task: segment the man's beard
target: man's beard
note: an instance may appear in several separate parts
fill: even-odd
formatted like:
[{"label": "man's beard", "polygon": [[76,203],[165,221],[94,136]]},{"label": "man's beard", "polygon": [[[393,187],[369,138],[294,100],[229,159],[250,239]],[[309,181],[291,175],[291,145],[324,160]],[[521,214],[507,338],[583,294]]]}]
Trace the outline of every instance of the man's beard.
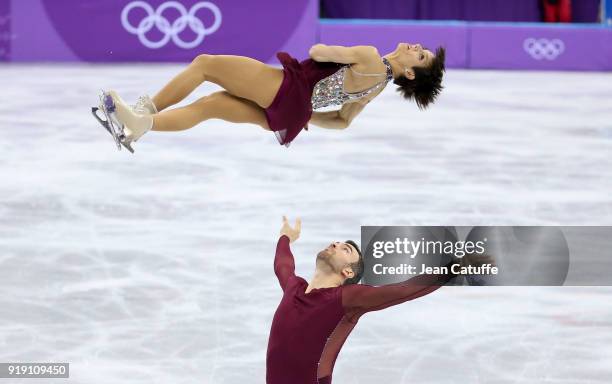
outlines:
[{"label": "man's beard", "polygon": [[321,250],[317,255],[317,261],[321,260],[325,260],[329,259],[330,255],[328,251],[326,250]]},{"label": "man's beard", "polygon": [[330,270],[335,272],[335,270],[334,266],[331,261],[332,255],[328,250],[321,250],[317,255],[317,264],[321,263],[320,265],[328,267]]}]

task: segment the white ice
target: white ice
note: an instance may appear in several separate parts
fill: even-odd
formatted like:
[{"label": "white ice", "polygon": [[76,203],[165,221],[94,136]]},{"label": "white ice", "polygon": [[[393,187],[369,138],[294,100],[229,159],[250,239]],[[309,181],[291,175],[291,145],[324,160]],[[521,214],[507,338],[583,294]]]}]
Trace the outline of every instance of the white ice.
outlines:
[{"label": "white ice", "polygon": [[[273,134],[251,125],[233,125],[215,119],[180,133],[149,133],[135,144],[136,155],[117,151],[110,137],[88,114],[100,88],[115,88],[128,101],[145,92],[152,94],[182,68],[177,65],[5,65],[0,67],[1,100],[0,105],[0,362],[71,362],[71,378],[36,382],[99,384],[118,383],[199,383],[232,384],[264,383],[267,337],[272,316],[281,295],[271,266],[282,214],[303,219],[302,237],[293,245],[298,273],[309,279],[317,251],[333,240],[359,239],[360,225],[612,225],[612,74],[449,71],[441,100],[426,112],[420,112],[389,88],[344,131],[316,129],[301,133],[289,149],[278,145]],[[363,317],[335,363],[334,383],[610,383],[612,379],[612,289],[607,287],[491,288],[446,287],[427,297]],[[205,84],[184,102],[189,102],[216,89]]]}]

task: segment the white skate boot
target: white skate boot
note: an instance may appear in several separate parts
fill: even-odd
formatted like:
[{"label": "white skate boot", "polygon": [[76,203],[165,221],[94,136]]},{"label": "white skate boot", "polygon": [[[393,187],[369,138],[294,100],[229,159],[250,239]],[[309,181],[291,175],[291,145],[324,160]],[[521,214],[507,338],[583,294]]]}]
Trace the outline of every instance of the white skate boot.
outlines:
[{"label": "white skate boot", "polygon": [[[123,146],[133,153],[134,151],[130,144],[139,138],[152,128],[153,118],[149,115],[138,114],[123,101],[115,91],[103,92],[100,97],[101,105],[97,108],[92,108],[92,113],[114,138],[119,150]],[[104,113],[106,120],[101,119],[97,113],[100,109]],[[147,105],[143,102],[143,109]]]}]

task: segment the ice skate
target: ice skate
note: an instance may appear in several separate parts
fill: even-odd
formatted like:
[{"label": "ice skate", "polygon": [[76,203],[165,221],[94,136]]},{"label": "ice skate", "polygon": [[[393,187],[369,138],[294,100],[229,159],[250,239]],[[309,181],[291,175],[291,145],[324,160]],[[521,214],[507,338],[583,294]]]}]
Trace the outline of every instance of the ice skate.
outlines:
[{"label": "ice skate", "polygon": [[[113,101],[109,94],[102,90],[102,94],[98,97],[100,98],[100,103],[98,107],[92,107],[91,111],[93,115],[98,121],[112,136],[116,143],[118,150],[120,150],[122,145],[132,153],[134,152],[130,145],[122,143],[122,139],[124,136],[122,126],[115,118],[113,118],[115,110],[115,106]],[[99,112],[101,112],[103,116],[100,116]]]},{"label": "ice skate", "polygon": [[[92,114],[113,137],[119,149],[123,146],[133,153],[134,151],[130,144],[137,140],[152,127],[152,118],[147,115],[140,115],[133,110],[137,108],[155,111],[155,108],[152,102],[148,103],[145,97],[141,103],[138,103],[132,108],[127,105],[119,96],[115,91],[103,92],[100,97],[101,103],[99,107],[92,108]],[[104,115],[105,119],[103,119],[99,116],[98,111],[102,111]]]},{"label": "ice skate", "polygon": [[[118,121],[123,125],[123,142],[130,143],[137,140],[152,128],[153,120],[149,114],[141,114],[137,113],[129,106],[123,100],[115,91],[112,90],[108,92],[111,97],[115,107],[115,114]],[[143,103],[143,109],[154,108],[151,100],[150,105]]]}]

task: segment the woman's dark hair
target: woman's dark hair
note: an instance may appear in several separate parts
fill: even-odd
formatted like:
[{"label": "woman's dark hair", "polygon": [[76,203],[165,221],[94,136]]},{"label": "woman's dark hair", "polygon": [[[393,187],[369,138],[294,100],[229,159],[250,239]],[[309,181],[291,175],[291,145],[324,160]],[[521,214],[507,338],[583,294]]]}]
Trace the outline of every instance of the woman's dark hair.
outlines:
[{"label": "woman's dark hair", "polygon": [[347,240],[346,243],[349,244],[355,248],[357,252],[359,257],[358,261],[350,264],[350,266],[354,272],[354,276],[345,280],[343,285],[349,285],[359,283],[363,275],[364,269],[364,263],[362,254],[358,246],[355,242],[351,240]]},{"label": "woman's dark hair", "polygon": [[430,103],[434,102],[436,98],[440,93],[443,88],[442,83],[443,72],[445,71],[445,48],[438,47],[431,64],[427,68],[414,67],[415,78],[411,80],[402,75],[394,79],[394,84],[398,85],[397,91],[401,93],[404,98],[409,100],[414,99],[419,109],[426,109]]}]

